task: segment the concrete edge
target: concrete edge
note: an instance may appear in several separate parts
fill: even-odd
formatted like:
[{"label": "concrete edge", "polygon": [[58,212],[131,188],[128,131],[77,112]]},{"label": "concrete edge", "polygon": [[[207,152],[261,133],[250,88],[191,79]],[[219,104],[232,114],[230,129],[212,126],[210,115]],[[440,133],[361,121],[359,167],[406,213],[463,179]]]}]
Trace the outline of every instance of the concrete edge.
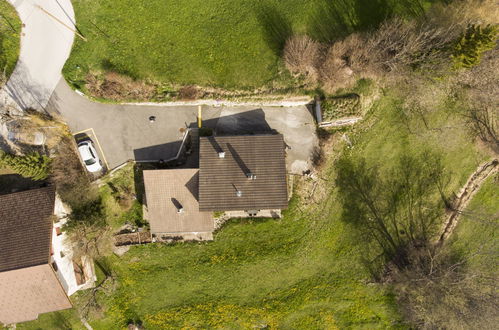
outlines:
[{"label": "concrete edge", "polygon": [[[296,101],[264,101],[260,102],[256,101],[253,102],[220,100],[210,99],[204,99],[189,101],[152,102],[124,102],[110,103],[117,105],[151,106],[163,107],[186,106],[197,106],[201,105],[218,107],[229,106],[255,106],[278,107],[291,107],[309,105],[315,100],[310,97],[303,97]],[[83,97],[92,102],[107,104],[99,101],[77,89],[73,89],[74,92],[80,96]]]}]

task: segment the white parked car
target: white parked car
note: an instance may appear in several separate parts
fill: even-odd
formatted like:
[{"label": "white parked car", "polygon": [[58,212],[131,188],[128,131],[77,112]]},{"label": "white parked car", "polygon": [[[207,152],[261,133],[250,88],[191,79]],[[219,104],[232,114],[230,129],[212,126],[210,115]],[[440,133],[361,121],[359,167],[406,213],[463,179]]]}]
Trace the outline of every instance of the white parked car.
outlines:
[{"label": "white parked car", "polygon": [[102,170],[102,166],[100,160],[96,151],[91,141],[89,140],[78,143],[78,150],[87,170],[93,173],[98,172]]}]

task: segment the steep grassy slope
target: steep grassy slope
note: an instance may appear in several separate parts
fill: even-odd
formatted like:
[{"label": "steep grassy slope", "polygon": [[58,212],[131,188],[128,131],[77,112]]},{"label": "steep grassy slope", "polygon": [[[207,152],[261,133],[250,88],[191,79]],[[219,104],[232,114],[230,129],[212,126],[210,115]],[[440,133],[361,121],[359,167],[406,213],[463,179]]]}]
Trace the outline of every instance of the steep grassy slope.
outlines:
[{"label": "steep grassy slope", "polygon": [[420,13],[418,0],[399,1],[391,0],[376,1],[358,0],[330,1],[324,0],[253,1],[243,0],[226,1],[220,0],[161,1],[123,0],[118,2],[109,0],[73,1],[78,27],[88,41],[77,38],[72,54],[64,69],[67,80],[76,87],[83,88],[89,72],[98,73],[114,71],[139,79],[149,79],[160,83],[161,89],[170,90],[172,84],[182,85],[193,84],[224,87],[230,89],[290,86],[289,78],[280,65],[280,53],[286,39],[294,33],[308,33],[318,40],[330,40],[344,36],[354,30],[361,30],[373,27],[386,18],[394,14],[413,15]]}]

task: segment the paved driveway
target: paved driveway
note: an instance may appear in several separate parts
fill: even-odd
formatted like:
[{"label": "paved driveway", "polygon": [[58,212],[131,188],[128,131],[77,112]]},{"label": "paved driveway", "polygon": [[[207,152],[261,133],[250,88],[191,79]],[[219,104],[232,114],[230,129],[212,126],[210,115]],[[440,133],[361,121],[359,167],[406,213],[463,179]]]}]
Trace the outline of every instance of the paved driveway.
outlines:
[{"label": "paved driveway", "polygon": [[23,110],[28,108],[42,110],[48,102],[52,93],[61,78],[61,70],[70,53],[74,36],[73,32],[65,26],[74,27],[74,13],[70,0],[8,0],[16,9],[21,20],[25,26],[22,29],[20,56],[15,69],[6,85],[0,92],[0,102],[10,103],[14,108]]},{"label": "paved driveway", "polygon": [[[13,4],[24,24],[19,61],[5,88],[0,91],[0,102],[10,101],[19,109],[47,110],[60,115],[74,133],[92,129],[100,143],[110,168],[114,168],[130,159],[141,160],[151,160],[168,159],[176,155],[182,139],[185,127],[196,127],[197,106],[181,105],[177,106],[117,105],[95,103],[74,93],[61,77],[61,70],[70,52],[73,41],[74,13],[70,0],[7,0]],[[275,131],[283,134],[288,147],[288,170],[298,173],[309,168],[309,160],[317,143],[313,119],[305,106],[285,107],[260,107],[238,106],[225,107],[203,106],[204,125],[214,128],[220,133],[235,134]],[[157,117],[153,124],[149,120],[150,115]]]},{"label": "paved driveway", "polygon": [[[48,105],[47,110],[60,115],[74,133],[92,128],[96,135],[111,169],[129,160],[151,160],[168,159],[174,157],[179,149],[185,128],[197,126],[197,106],[158,106],[105,104],[93,102],[71,90],[63,79],[57,86]],[[240,106],[225,107],[203,106],[203,125],[216,129],[219,134],[238,134],[276,131],[283,134],[288,147],[288,169],[295,173],[300,173],[309,167],[309,160],[317,144],[313,117],[305,106],[285,107],[262,107]],[[154,123],[149,122],[149,116],[156,116]]]}]

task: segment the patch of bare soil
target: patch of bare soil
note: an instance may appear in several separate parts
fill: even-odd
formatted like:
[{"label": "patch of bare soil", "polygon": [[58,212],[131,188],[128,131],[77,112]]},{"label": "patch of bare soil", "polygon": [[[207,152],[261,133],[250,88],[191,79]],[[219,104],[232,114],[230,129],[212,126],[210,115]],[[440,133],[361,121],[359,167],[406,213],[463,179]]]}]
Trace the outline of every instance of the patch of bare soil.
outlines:
[{"label": "patch of bare soil", "polygon": [[341,153],[340,150],[346,145],[342,138],[343,133],[339,132],[332,132],[322,129],[318,130],[319,146],[314,152],[313,163],[314,166],[312,170],[302,174],[294,176],[295,187],[297,187],[294,192],[301,198],[306,201],[306,204],[315,208],[326,200],[330,194],[332,185],[330,172],[331,166],[330,166]]},{"label": "patch of bare soil", "polygon": [[499,159],[495,159],[484,164],[480,165],[477,169],[471,176],[461,190],[454,201],[452,209],[445,222],[443,227],[443,231],[439,239],[439,243],[441,243],[447,239],[457,225],[462,212],[466,207],[486,179],[497,172],[499,167]]},{"label": "patch of bare soil", "polygon": [[142,101],[154,98],[156,91],[156,87],[153,85],[140,80],[135,80],[127,76],[113,72],[109,72],[101,76],[89,73],[86,78],[86,87],[93,96],[100,98],[109,99],[114,101],[133,100]]}]

